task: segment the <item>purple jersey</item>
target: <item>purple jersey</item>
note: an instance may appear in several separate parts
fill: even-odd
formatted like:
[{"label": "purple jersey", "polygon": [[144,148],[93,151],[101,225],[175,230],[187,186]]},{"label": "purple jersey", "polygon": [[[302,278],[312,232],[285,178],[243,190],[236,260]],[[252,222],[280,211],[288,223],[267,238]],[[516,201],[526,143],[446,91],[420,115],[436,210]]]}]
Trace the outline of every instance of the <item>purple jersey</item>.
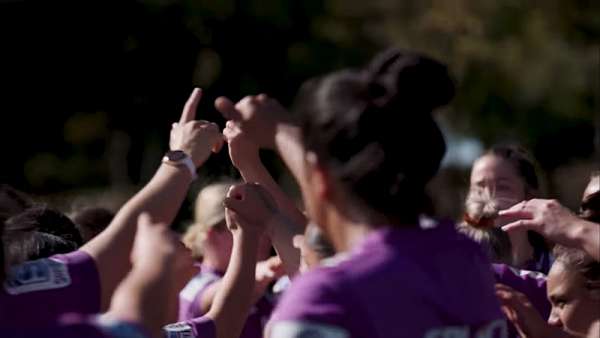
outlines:
[{"label": "purple jersey", "polygon": [[149,338],[150,336],[145,329],[135,323],[114,320],[101,316],[84,316],[76,314],[66,314],[53,324],[49,325],[43,325],[34,327],[30,326],[21,328],[4,329],[0,328],[1,337],[20,338],[36,338],[40,337],[47,338],[132,338]]},{"label": "purple jersey", "polygon": [[420,228],[381,228],[370,233],[363,241],[344,257],[336,256],[337,263],[317,268],[296,279],[275,310],[269,328],[270,338],[311,337],[393,338],[398,337],[474,337],[487,338],[506,337],[507,328],[494,293],[492,276],[486,256],[476,243],[456,232],[452,224],[440,223]]},{"label": "purple jersey", "polygon": [[[208,287],[222,278],[223,274],[217,271],[202,267],[201,272],[195,275],[181,292],[179,298],[180,302],[179,315],[179,321],[185,321],[200,317],[204,314],[200,310],[200,303],[203,293]],[[273,306],[273,300],[267,295],[260,298],[258,301],[251,309],[240,338],[249,338],[262,337],[264,326],[270,317]]]},{"label": "purple jersey", "polygon": [[51,325],[56,322],[57,318],[66,313],[93,314],[100,312],[100,304],[101,292],[98,272],[94,261],[88,254],[82,251],[76,251],[65,255],[56,255],[49,258],[27,262],[11,268],[0,292],[0,327],[6,328],[15,327]]},{"label": "purple jersey", "polygon": [[[547,298],[546,280],[546,276],[539,272],[517,269],[504,264],[493,264],[493,269],[497,282],[504,284],[526,295],[530,302],[538,311],[545,320],[549,317],[551,309],[551,305]],[[509,337],[519,337],[518,333],[512,324],[509,324]]]}]

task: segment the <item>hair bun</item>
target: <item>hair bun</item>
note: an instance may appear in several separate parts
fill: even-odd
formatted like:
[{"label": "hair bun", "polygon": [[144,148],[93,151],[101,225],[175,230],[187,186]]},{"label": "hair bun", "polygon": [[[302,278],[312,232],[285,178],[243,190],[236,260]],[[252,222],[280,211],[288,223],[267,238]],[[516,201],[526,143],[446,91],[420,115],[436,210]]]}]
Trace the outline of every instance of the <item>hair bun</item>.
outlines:
[{"label": "hair bun", "polygon": [[367,80],[367,95],[372,103],[376,106],[381,107],[388,105],[391,101],[400,101],[404,107],[409,106],[418,113],[429,112],[450,102],[455,94],[455,87],[446,66],[426,56],[412,52],[407,52],[396,49],[391,49],[378,54],[365,69]]}]

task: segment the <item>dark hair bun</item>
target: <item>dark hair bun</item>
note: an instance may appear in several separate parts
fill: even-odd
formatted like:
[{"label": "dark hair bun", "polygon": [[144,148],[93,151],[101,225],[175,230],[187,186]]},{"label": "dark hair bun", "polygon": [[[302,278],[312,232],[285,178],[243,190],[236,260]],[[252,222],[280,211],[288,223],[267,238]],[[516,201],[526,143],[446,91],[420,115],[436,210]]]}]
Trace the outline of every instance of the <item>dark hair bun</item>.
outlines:
[{"label": "dark hair bun", "polygon": [[420,113],[428,113],[439,107],[446,105],[451,101],[455,94],[455,87],[446,66],[426,56],[411,52],[403,51],[396,49],[391,49],[377,55],[365,70],[367,78],[368,93],[374,103],[378,106],[388,105],[392,100],[399,100],[404,107],[409,106],[413,108],[413,112]]},{"label": "dark hair bun", "polygon": [[425,184],[436,174],[446,149],[444,138],[431,113],[436,108],[448,103],[454,95],[454,85],[445,66],[430,58],[414,53],[389,50],[378,55],[363,69],[345,69],[305,83],[300,91],[296,103],[296,112],[300,114],[304,143],[307,149],[316,153],[320,161],[326,163],[333,176],[351,193],[369,207],[407,223],[416,223],[416,217],[421,211]]}]

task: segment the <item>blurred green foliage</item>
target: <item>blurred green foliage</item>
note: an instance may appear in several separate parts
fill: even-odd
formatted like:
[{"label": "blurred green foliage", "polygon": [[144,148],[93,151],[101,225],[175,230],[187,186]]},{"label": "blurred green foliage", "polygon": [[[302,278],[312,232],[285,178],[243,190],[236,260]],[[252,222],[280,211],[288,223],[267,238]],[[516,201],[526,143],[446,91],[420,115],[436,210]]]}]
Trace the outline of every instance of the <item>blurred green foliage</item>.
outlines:
[{"label": "blurred green foliage", "polygon": [[[307,78],[343,67],[358,66],[383,47],[395,46],[423,51],[449,64],[459,87],[458,96],[444,117],[456,132],[480,139],[485,145],[508,140],[521,142],[533,149],[543,167],[550,171],[576,157],[590,157],[593,152],[594,118],[598,112],[600,12],[600,0],[568,0],[524,1],[510,0],[302,0],[230,0],[208,1],[180,0],[115,1],[58,1],[33,3],[28,11],[20,0],[3,5],[3,17],[19,25],[23,17],[30,17],[35,26],[34,37],[17,33],[15,51],[27,44],[33,47],[34,60],[21,60],[17,51],[13,101],[3,110],[3,121],[16,132],[34,135],[17,149],[7,150],[13,160],[3,166],[2,179],[28,191],[44,193],[64,190],[143,182],[149,178],[166,146],[169,127],[193,86],[206,87],[206,97],[201,107],[202,117],[224,123],[211,107],[211,101],[220,94],[236,98],[264,91],[290,104],[299,85]],[[205,172],[212,177],[233,172],[224,153],[210,161]],[[43,83],[45,89],[31,101],[30,90]],[[23,77],[23,68],[33,75]]]}]

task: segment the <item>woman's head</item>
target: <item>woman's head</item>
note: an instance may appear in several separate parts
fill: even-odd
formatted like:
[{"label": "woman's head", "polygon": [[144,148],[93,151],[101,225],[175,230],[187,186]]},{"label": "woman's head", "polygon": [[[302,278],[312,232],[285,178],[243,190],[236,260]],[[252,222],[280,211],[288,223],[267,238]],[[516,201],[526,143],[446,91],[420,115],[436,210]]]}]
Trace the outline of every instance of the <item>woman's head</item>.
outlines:
[{"label": "woman's head", "polygon": [[37,206],[26,210],[23,212],[8,219],[5,223],[3,238],[5,253],[5,258],[10,266],[22,263],[26,261],[49,257],[55,254],[66,253],[76,250],[83,242],[80,234],[74,223],[66,216],[59,211],[43,206]]},{"label": "woman's head", "polygon": [[0,184],[0,222],[4,222],[9,218],[15,215],[20,213],[34,205],[33,201],[25,194],[17,190],[11,186],[6,184]]},{"label": "woman's head", "polygon": [[490,194],[488,190],[474,190],[469,193],[465,203],[465,212],[463,222],[458,225],[458,230],[482,246],[492,262],[497,263],[512,264],[512,244],[507,233],[496,225],[496,219],[499,211],[495,201]]},{"label": "woman's head", "polygon": [[225,212],[223,202],[229,189],[234,183],[227,181],[208,185],[199,192],[195,202],[194,217],[194,223],[187,230],[183,238],[184,243],[192,252],[193,257],[199,261],[204,255],[204,251],[208,245],[212,255],[219,255],[222,260],[229,261],[229,254],[232,244],[232,238],[225,223]]},{"label": "woman's head", "polygon": [[[400,223],[417,223],[425,185],[436,173],[446,149],[443,136],[432,116],[432,111],[448,103],[454,95],[454,86],[444,65],[428,57],[411,52],[391,50],[378,55],[365,69],[344,70],[307,82],[300,91],[296,108],[302,122],[303,142],[313,164],[323,171],[328,189],[336,189],[353,204],[354,209],[363,208],[385,216]],[[311,192],[304,192],[308,210],[314,219],[319,197]]]},{"label": "woman's head", "polygon": [[[187,230],[183,238],[184,243],[192,252],[192,256],[197,260],[208,260],[207,264],[219,265],[214,268],[225,269],[229,260],[233,243],[233,238],[227,226],[225,218],[225,209],[223,203],[231,186],[236,183],[232,181],[225,181],[214,183],[207,186],[200,191],[196,199],[194,213],[194,222]],[[271,247],[270,242],[265,238],[261,244],[260,259],[268,257]]]},{"label": "woman's head", "polygon": [[488,190],[494,198],[499,209],[505,209],[523,200],[532,198],[538,196],[539,183],[534,163],[530,156],[522,148],[510,146],[495,146],[474,162],[470,180],[470,191],[477,190]]},{"label": "woman's head", "polygon": [[113,212],[105,208],[97,207],[90,207],[77,211],[73,216],[73,220],[80,232],[83,239],[84,243],[92,239],[105,229],[110,223],[115,216]]},{"label": "woman's head", "polygon": [[562,327],[567,333],[585,335],[593,322],[600,320],[600,284],[600,262],[594,260],[581,250],[557,246],[554,251],[556,260],[548,274],[547,287],[548,298],[552,305],[552,311],[548,321],[552,325]]}]

